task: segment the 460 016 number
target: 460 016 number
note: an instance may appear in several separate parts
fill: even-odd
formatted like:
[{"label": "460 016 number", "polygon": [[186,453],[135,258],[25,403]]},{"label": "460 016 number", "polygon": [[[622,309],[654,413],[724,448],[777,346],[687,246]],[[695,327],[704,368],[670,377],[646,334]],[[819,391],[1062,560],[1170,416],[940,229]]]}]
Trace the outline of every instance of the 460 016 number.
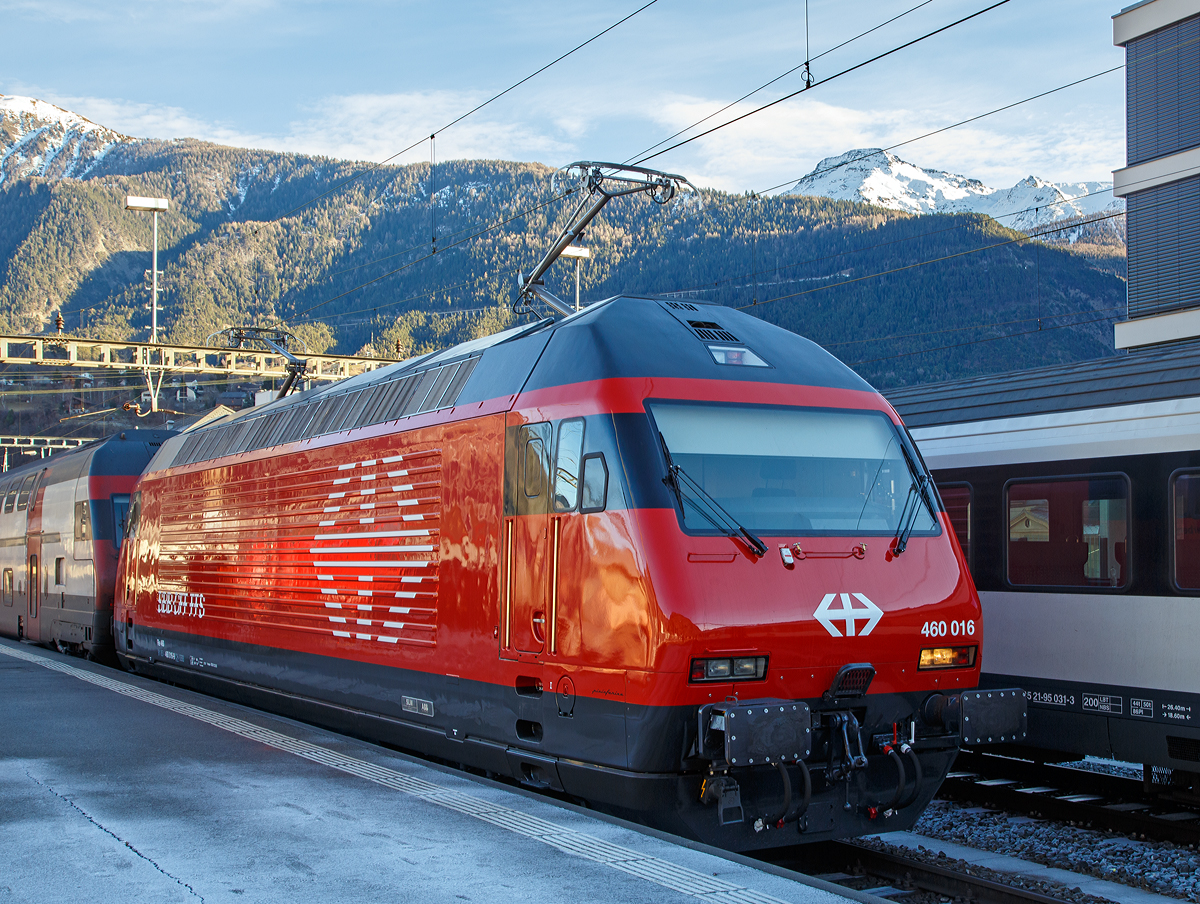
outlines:
[{"label": "460 016 number", "polygon": [[949,621],[929,621],[925,623],[921,631],[921,635],[932,638],[945,637],[971,636],[975,634],[976,629],[974,620],[953,620]]}]

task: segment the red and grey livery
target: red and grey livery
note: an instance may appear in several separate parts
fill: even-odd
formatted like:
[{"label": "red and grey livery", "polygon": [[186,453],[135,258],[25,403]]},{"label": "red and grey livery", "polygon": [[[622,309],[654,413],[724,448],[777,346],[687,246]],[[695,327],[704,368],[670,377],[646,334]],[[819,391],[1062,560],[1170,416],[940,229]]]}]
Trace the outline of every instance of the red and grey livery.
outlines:
[{"label": "red and grey livery", "polygon": [[52,645],[96,658],[112,660],[112,606],[118,556],[130,500],[137,479],[169,432],[161,430],[130,430],[69,452],[62,452],[0,474],[0,634]]},{"label": "red and grey livery", "polygon": [[120,568],[114,628],[120,657],[132,669],[589,801],[599,808],[732,849],[754,849],[910,826],[942,781],[962,740],[1010,740],[1022,731],[1024,696],[978,698],[980,607],[964,560],[923,463],[891,406],[850,370],[809,341],[744,314],[691,301],[621,296],[555,321],[543,321],[245,412],[165,442],[138,485]]}]

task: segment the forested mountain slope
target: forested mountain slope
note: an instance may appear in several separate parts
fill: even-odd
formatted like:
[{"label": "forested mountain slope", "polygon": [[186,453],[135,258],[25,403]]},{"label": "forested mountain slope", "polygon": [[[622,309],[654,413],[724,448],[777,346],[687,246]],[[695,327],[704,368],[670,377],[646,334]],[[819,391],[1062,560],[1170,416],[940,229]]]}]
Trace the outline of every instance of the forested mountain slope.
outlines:
[{"label": "forested mountain slope", "polygon": [[[225,147],[193,141],[122,140],[104,148],[81,177],[11,171],[0,184],[0,332],[43,332],[61,310],[69,333],[137,339],[148,335],[151,216],[123,210],[127,193],[170,198],[171,210],[160,218],[160,334],[169,342],[198,343],[223,326],[285,324],[313,349],[407,355],[493,331],[511,323],[516,272],[536,264],[573,202],[552,197],[551,169],[539,164],[480,160],[393,167]],[[919,217],[857,203],[794,195],[764,198],[705,191],[702,203],[660,207],[640,198],[613,201],[585,236],[594,256],[582,266],[584,301],[621,293],[680,293],[729,305],[751,305],[754,313],[824,344],[880,386],[955,377],[1113,354],[1111,321],[1125,312],[1124,259],[1120,246],[1039,245],[979,214]],[[563,261],[548,274],[547,286],[566,298],[573,294],[573,265]],[[1005,333],[1022,333],[1015,338],[978,342]],[[505,226],[471,237],[501,220]]]}]

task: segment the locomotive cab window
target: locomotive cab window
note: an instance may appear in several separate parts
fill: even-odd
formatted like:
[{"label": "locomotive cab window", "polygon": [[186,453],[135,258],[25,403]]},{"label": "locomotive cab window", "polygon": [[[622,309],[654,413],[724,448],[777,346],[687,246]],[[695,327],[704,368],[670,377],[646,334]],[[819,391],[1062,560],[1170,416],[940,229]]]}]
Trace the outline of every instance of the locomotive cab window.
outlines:
[{"label": "locomotive cab window", "polygon": [[569,512],[576,508],[579,498],[579,478],[583,444],[584,422],[578,418],[561,422],[559,426],[554,473],[554,507],[556,512]]},{"label": "locomotive cab window", "polygon": [[652,401],[649,408],[672,464],[686,477],[677,481],[685,528],[710,534],[715,528],[708,514],[711,508],[691,486],[697,487],[747,530],[761,534],[823,536],[896,536],[905,529],[910,536],[935,536],[941,531],[935,514],[936,498],[929,476],[907,438],[883,412],[873,411]]},{"label": "locomotive cab window", "polygon": [[19,481],[13,481],[4,488],[3,494],[4,513],[13,513],[15,506],[15,502]]},{"label": "locomotive cab window", "polygon": [[1127,557],[1129,530],[1129,486],[1124,474],[1035,481],[1013,481],[1006,485],[1008,526],[1007,551],[1008,582],[1013,585],[1080,587],[1103,589],[1120,589],[1128,586],[1130,578]]},{"label": "locomotive cab window", "polygon": [[1172,482],[1173,556],[1173,579],[1178,590],[1195,592],[1200,591],[1200,472],[1174,474]]}]

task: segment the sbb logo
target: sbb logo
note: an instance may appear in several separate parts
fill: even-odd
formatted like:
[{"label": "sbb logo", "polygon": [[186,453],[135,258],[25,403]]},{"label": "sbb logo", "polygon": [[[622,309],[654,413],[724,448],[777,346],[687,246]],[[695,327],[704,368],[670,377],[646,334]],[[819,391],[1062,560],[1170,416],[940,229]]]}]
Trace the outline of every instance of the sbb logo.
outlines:
[{"label": "sbb logo", "polygon": [[[857,635],[863,637],[868,636],[882,618],[883,611],[862,593],[826,593],[813,615],[833,637],[853,637]],[[861,631],[856,631],[856,621],[867,621]],[[837,609],[833,608],[834,599],[840,597],[841,606]],[[845,629],[839,630],[833,622],[841,622]],[[862,608],[857,607],[854,601],[862,604]]]}]

